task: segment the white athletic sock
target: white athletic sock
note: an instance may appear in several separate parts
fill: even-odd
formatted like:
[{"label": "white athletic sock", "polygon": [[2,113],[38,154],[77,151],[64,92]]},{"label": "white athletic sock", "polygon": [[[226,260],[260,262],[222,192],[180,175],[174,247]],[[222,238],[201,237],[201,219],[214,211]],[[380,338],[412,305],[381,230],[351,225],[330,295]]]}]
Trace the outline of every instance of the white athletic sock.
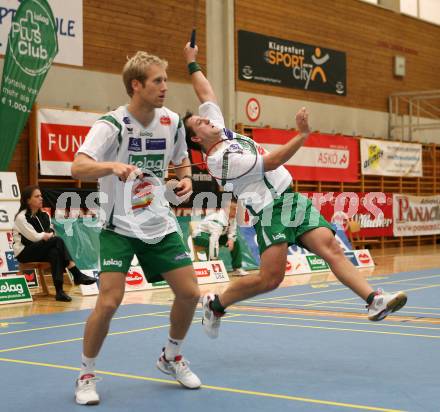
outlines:
[{"label": "white athletic sock", "polygon": [[174,360],[176,356],[180,355],[180,349],[184,339],[180,340],[172,338],[169,335],[167,345],[166,343],[164,354],[165,352],[165,358],[168,360]]},{"label": "white athletic sock", "polygon": [[95,375],[95,362],[96,358],[92,358],[86,357],[83,353],[82,355],[81,365],[80,378],[82,377],[82,376],[90,374]]}]

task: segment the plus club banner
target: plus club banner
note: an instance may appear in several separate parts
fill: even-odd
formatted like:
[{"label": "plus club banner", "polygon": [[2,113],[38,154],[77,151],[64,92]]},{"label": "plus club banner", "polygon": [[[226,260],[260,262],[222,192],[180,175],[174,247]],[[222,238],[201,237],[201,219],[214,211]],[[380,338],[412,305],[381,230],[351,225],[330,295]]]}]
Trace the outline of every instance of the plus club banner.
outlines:
[{"label": "plus club banner", "polygon": [[303,44],[295,41],[276,38],[250,32],[238,30],[238,48],[239,68],[238,72],[240,80],[267,84],[272,85],[327,93],[345,96],[347,92],[346,77],[346,53],[329,49],[314,45]]},{"label": "plus club banner", "polygon": [[[343,136],[317,133],[312,133],[306,141],[304,145],[298,151],[285,165],[295,180],[331,181],[350,182],[357,182],[359,179],[358,171],[359,151],[359,144],[357,139]],[[253,136],[254,140],[259,143],[269,152],[286,143],[297,135],[298,131],[265,128],[263,129],[253,129]]]},{"label": "plus club banner", "polygon": [[0,155],[0,170],[7,170],[18,140],[29,115],[31,109],[54,58],[58,51],[58,46],[54,16],[46,0],[23,0],[14,16],[9,34],[1,87],[0,102],[0,144],[2,148]]},{"label": "plus club banner", "polygon": [[83,142],[89,130],[93,124],[102,114],[69,110],[43,109],[39,109],[37,113],[37,134],[39,147],[40,169],[41,175],[70,176],[71,172],[70,169],[76,152]]}]

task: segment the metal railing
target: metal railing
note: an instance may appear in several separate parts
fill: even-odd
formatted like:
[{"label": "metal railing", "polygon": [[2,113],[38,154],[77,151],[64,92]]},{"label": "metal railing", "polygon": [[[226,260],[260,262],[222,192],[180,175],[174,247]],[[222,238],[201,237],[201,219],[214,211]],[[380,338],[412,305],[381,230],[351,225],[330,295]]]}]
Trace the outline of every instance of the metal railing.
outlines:
[{"label": "metal railing", "polygon": [[435,130],[440,136],[440,89],[420,92],[409,92],[395,93],[389,96],[389,131],[388,138],[392,140],[408,141],[421,140],[421,132],[428,130]]}]

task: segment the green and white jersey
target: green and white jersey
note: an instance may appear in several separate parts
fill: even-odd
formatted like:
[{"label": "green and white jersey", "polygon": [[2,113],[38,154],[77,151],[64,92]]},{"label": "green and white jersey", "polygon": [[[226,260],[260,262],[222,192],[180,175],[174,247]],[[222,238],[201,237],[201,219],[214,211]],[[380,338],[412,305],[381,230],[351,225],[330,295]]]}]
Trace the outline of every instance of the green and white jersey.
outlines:
[{"label": "green and white jersey", "polygon": [[[259,145],[249,138],[233,132],[225,127],[223,116],[218,105],[212,102],[204,102],[199,108],[199,112],[200,116],[208,118],[212,124],[222,130],[222,138],[227,139],[231,139],[236,137],[249,140],[257,146],[257,160],[254,166],[255,156],[250,154],[246,154],[246,151],[240,150],[235,150],[228,141],[225,141],[217,151],[207,158],[209,168],[215,176],[227,178],[229,171],[233,171],[233,176],[241,175],[240,171],[244,172],[249,171],[244,175],[236,179],[228,180],[217,179],[219,184],[223,186],[228,191],[232,191],[236,197],[242,200],[251,213],[256,214],[280,195],[291,185],[292,177],[285,167],[281,166],[274,170],[266,172],[264,170],[263,156],[266,152],[264,148]],[[227,162],[225,162],[225,152],[228,151]]]},{"label": "green and white jersey", "polygon": [[99,179],[100,203],[105,213],[105,227],[125,236],[136,237],[144,240],[159,239],[167,234],[177,231],[177,223],[165,197],[164,177],[170,162],[179,166],[188,155],[184,127],[177,114],[164,107],[156,109],[154,119],[147,127],[143,127],[129,112],[124,105],[103,116],[93,125],[77,153],[83,153],[100,162],[113,161],[135,165],[146,173],[143,177],[123,183],[114,175],[109,175]]}]

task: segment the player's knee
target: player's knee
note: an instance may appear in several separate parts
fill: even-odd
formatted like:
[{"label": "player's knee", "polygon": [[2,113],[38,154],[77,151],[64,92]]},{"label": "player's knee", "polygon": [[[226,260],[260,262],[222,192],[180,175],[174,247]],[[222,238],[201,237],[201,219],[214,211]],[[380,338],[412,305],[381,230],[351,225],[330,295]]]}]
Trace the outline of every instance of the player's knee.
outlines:
[{"label": "player's knee", "polygon": [[190,302],[198,302],[200,298],[200,291],[198,285],[194,285],[194,287],[186,288],[185,290],[177,291],[176,295],[176,299],[182,300]]},{"label": "player's knee", "polygon": [[97,306],[97,308],[102,315],[107,318],[112,317],[118,308],[122,300],[117,297],[110,297],[106,299],[103,299]]},{"label": "player's knee", "polygon": [[281,283],[284,278],[284,273],[282,274],[273,274],[270,276],[263,279],[262,278],[262,283],[263,291],[265,292],[269,292],[277,288]]},{"label": "player's knee", "polygon": [[333,237],[329,239],[322,245],[322,247],[320,251],[318,251],[319,256],[321,257],[328,262],[331,263],[331,262],[339,260],[344,257],[343,249],[342,249],[340,245],[334,237]]}]

